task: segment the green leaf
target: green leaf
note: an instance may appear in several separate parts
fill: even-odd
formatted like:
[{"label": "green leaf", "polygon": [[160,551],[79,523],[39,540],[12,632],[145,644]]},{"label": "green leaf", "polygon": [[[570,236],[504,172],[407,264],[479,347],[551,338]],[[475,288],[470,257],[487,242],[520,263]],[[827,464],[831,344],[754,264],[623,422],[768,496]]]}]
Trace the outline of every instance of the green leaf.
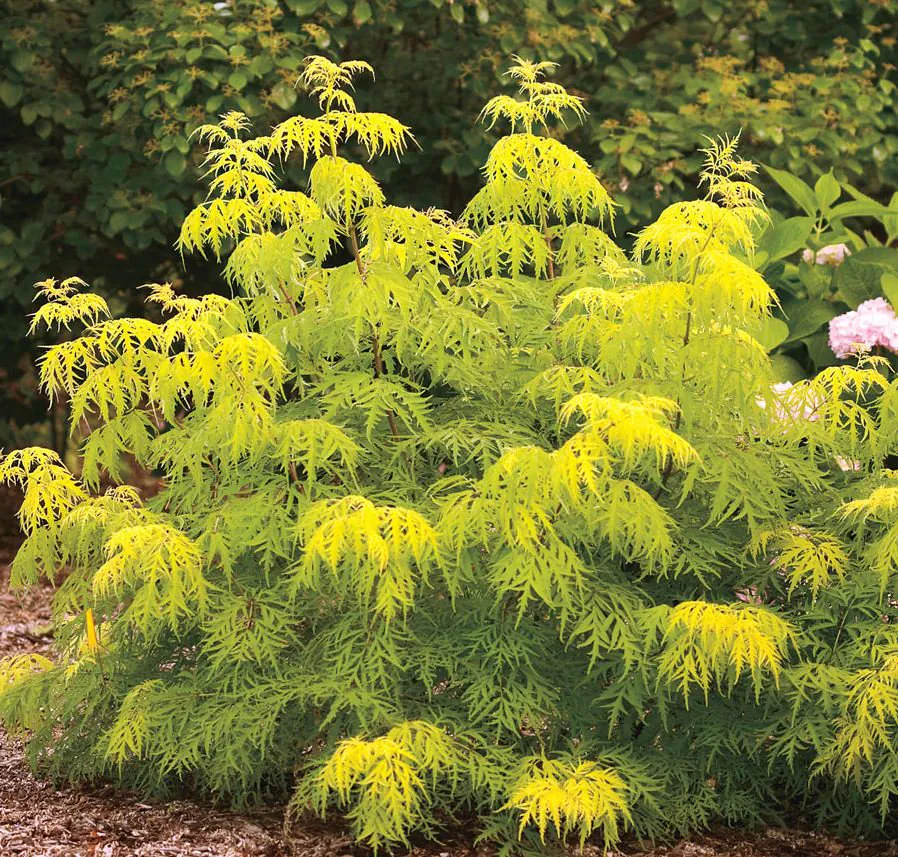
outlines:
[{"label": "green leaf", "polygon": [[331,12],[341,17],[346,15],[348,10],[348,4],[343,0],[327,0],[327,5]]},{"label": "green leaf", "polygon": [[205,46],[203,56],[210,59],[217,60],[227,60],[229,56],[226,50],[221,45],[215,44],[209,44]]},{"label": "green leaf", "polygon": [[838,199],[841,194],[841,188],[831,169],[829,172],[821,176],[817,181],[814,188],[815,197],[818,204],[821,209],[827,209]]},{"label": "green leaf", "polygon": [[464,10],[461,2],[453,2],[450,6],[450,13],[452,17],[458,24],[462,24],[464,20]]},{"label": "green leaf", "polygon": [[23,122],[26,126],[32,125],[36,120],[38,116],[38,106],[35,104],[25,104],[20,111],[20,115]]},{"label": "green leaf", "polygon": [[773,317],[769,317],[764,322],[760,332],[757,337],[758,342],[769,352],[785,341],[789,335],[789,328],[787,324],[779,318]]},{"label": "green leaf", "polygon": [[805,300],[794,300],[785,304],[783,309],[789,328],[788,342],[796,341],[814,333],[841,312],[836,305],[829,301],[810,299]]},{"label": "green leaf", "polygon": [[848,305],[854,308],[864,301],[879,297],[882,293],[881,277],[887,273],[898,273],[898,250],[886,247],[868,247],[846,258],[836,270],[833,277],[833,285]]},{"label": "green leaf", "polygon": [[28,51],[15,51],[10,58],[10,65],[16,70],[23,73],[30,69],[35,59],[35,55]]},{"label": "green leaf", "polygon": [[228,78],[229,85],[239,92],[247,85],[248,81],[246,74],[240,71],[234,71]]},{"label": "green leaf", "polygon": [[702,10],[707,19],[714,23],[718,22],[722,17],[725,9],[725,4],[717,2],[714,0],[703,0],[702,6]]},{"label": "green leaf", "polygon": [[801,365],[794,359],[786,355],[778,354],[771,357],[771,366],[775,378],[780,382],[790,382],[794,383],[807,378],[807,373]]},{"label": "green leaf", "polygon": [[110,216],[108,222],[108,226],[112,233],[112,234],[116,234],[124,230],[128,225],[129,216],[127,211],[115,211]]},{"label": "green leaf", "polygon": [[820,369],[837,364],[838,360],[833,353],[829,343],[828,331],[820,331],[802,340],[816,369]]},{"label": "green leaf", "polygon": [[758,245],[758,250],[767,253],[768,261],[775,261],[791,255],[806,246],[807,241],[810,236],[814,226],[814,219],[810,217],[799,216],[787,219],[767,229],[760,238]]},{"label": "green leaf", "polygon": [[829,221],[833,221],[849,217],[876,216],[880,216],[889,214],[889,209],[875,201],[856,200],[839,204],[831,209],[828,214]]},{"label": "green leaf", "polygon": [[802,261],[799,265],[798,270],[800,283],[812,298],[827,298],[833,290],[833,273],[834,269],[828,266],[820,266]]},{"label": "green leaf", "polygon": [[178,178],[184,173],[186,166],[186,159],[184,155],[175,149],[171,149],[163,158],[163,164],[170,175],[174,178]]},{"label": "green leaf", "polygon": [[354,21],[359,25],[367,23],[372,17],[372,10],[370,4],[367,0],[357,0],[353,12]]},{"label": "green leaf", "polygon": [[6,107],[13,107],[21,100],[24,90],[22,85],[6,80],[0,83],[0,99]]},{"label": "green leaf", "polygon": [[787,172],[765,165],[765,169],[774,180],[787,194],[793,200],[810,216],[815,216],[818,210],[817,200],[814,191],[801,179]]},{"label": "green leaf", "polygon": [[845,181],[842,186],[855,201],[861,201],[872,204],[876,204],[876,201],[871,197],[865,194]]},{"label": "green leaf", "polygon": [[271,94],[273,102],[286,111],[290,109],[297,100],[297,94],[295,89],[287,84],[282,82],[274,87]]},{"label": "green leaf", "polygon": [[265,55],[258,55],[252,59],[246,69],[249,74],[255,77],[260,77],[271,71],[274,66],[272,59]]},{"label": "green leaf", "polygon": [[632,175],[638,175],[642,168],[642,161],[638,158],[630,154],[623,154],[620,158],[621,165]]}]

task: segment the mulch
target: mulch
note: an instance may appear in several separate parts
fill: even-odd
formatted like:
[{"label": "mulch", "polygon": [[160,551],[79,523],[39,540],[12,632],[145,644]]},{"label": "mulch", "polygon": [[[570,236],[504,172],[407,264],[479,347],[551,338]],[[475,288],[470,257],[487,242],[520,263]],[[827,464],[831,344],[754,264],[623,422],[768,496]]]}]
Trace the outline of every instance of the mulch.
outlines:
[{"label": "mulch", "polygon": [[[21,745],[0,730],[0,857],[270,857],[370,857],[370,852],[354,844],[342,823],[306,823],[285,829],[283,807],[274,806],[258,812],[241,814],[186,801],[145,801],[139,796],[110,787],[60,786],[34,777],[25,762]],[[618,857],[898,857],[897,843],[844,842],[815,832],[770,829],[754,833],[724,830],[677,843],[646,848],[633,843],[623,848]],[[51,648],[50,587],[37,588],[25,594],[8,591],[8,564],[17,539],[0,521],[0,657],[19,652],[46,652]],[[443,841],[402,852],[398,857],[495,857],[487,847],[474,845],[462,830]],[[583,857],[601,857],[600,849],[587,845]]]}]

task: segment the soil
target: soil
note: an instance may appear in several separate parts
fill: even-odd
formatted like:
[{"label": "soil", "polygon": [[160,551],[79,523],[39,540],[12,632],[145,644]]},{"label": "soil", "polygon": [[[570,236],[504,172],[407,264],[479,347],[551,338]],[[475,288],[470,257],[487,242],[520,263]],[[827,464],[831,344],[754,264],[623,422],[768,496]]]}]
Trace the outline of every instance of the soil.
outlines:
[{"label": "soil", "polygon": [[[262,812],[239,814],[185,801],[152,802],[114,788],[60,787],[34,777],[24,761],[21,745],[0,730],[0,857],[246,857],[370,857],[369,853],[355,845],[342,824],[305,824],[285,830],[283,807],[273,806]],[[898,857],[897,843],[846,842],[816,833],[771,828],[757,833],[724,830],[677,843],[647,849],[633,843],[623,848],[615,857]],[[8,592],[8,566],[17,542],[13,521],[0,515],[0,657],[19,652],[47,652],[50,647],[50,589],[39,588],[25,594]],[[495,857],[487,848],[474,846],[462,832],[441,843],[414,849],[396,857]],[[583,857],[601,857],[601,850],[587,845]]]}]

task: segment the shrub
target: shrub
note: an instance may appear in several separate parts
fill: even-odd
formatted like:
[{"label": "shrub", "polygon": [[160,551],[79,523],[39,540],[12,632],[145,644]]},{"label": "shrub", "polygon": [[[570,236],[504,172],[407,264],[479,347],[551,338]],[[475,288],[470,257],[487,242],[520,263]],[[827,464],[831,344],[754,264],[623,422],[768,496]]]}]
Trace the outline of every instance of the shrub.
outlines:
[{"label": "shrub", "polygon": [[[164,283],[147,287],[164,320],[112,319],[104,302],[76,280],[44,282],[33,328],[84,325],[83,333],[48,350],[40,374],[50,397],[71,396],[72,427],[87,431],[80,479],[49,451],[32,448],[8,453],[0,474],[26,491],[20,517],[27,538],[13,565],[16,583],[58,578],[56,661],[18,659],[4,662],[0,714],[9,728],[29,732],[29,757],[49,773],[77,779],[103,777],[154,792],[185,786],[238,802],[291,788],[294,811],[345,809],[360,840],[381,847],[470,818],[506,847],[570,838],[613,843],[628,828],[653,837],[724,820],[753,823],[801,806],[822,822],[875,831],[889,810],[898,779],[895,749],[898,669],[893,582],[898,561],[898,486],[880,462],[896,442],[898,387],[875,358],[825,370],[815,379],[775,390],[770,358],[757,339],[769,324],[773,292],[750,264],[766,211],[733,140],[707,145],[701,199],[670,205],[625,254],[610,236],[616,206],[585,161],[546,130],[557,120],[583,114],[580,100],[543,78],[547,65],[516,61],[519,96],[497,95],[483,109],[486,122],[511,129],[489,153],[483,186],[457,223],[442,211],[392,207],[367,169],[340,154],[355,143],[374,156],[401,154],[411,133],[391,116],[356,111],[349,86],[366,65],[311,58],[302,73],[321,110],[252,138],[247,117],[233,112],[196,133],[206,143],[210,197],[186,217],[180,250],[221,257],[235,296],[182,297]],[[120,480],[129,456],[165,474],[163,490],[145,501],[126,485],[98,493],[102,479]],[[308,193],[278,186],[279,164],[291,156],[308,168]]]}]

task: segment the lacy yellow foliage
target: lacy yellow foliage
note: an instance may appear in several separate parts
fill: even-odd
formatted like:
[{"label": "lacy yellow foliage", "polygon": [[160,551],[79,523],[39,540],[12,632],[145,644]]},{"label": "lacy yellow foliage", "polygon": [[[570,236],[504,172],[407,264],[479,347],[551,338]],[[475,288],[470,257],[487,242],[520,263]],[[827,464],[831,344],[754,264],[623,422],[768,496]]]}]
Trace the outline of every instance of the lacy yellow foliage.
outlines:
[{"label": "lacy yellow foliage", "polygon": [[726,688],[732,688],[745,671],[750,673],[756,697],[760,697],[764,673],[768,673],[778,683],[782,663],[795,639],[794,632],[789,623],[768,609],[744,605],[736,606],[713,604],[701,601],[679,603],[671,610],[666,625],[659,665],[659,679],[679,687],[687,702],[691,685],[697,685],[707,698],[713,684]]},{"label": "lacy yellow foliage", "polygon": [[188,537],[166,524],[148,523],[119,529],[106,542],[107,559],[95,572],[92,582],[93,591],[99,596],[117,595],[133,588],[134,594],[125,613],[125,618],[146,633],[160,617],[176,630],[181,621],[203,611],[209,588],[202,572],[202,558],[196,546]]},{"label": "lacy yellow foliage", "polygon": [[325,564],[334,574],[343,569],[348,576],[350,585],[365,601],[374,593],[374,609],[390,620],[399,609],[405,610],[413,605],[416,586],[427,581],[428,569],[439,561],[436,532],[423,516],[411,509],[377,506],[365,497],[349,496],[335,501],[325,500],[313,505],[300,519],[297,529],[305,553],[300,570],[302,580],[308,585],[317,573],[320,565]]},{"label": "lacy yellow foliage", "polygon": [[576,764],[566,764],[543,759],[533,762],[515,785],[505,808],[517,810],[520,814],[519,831],[523,831],[531,823],[535,825],[543,842],[549,825],[554,827],[557,835],[562,839],[571,832],[579,833],[581,847],[596,828],[603,828],[606,847],[617,839],[619,823],[629,819],[626,784],[616,772],[601,768],[595,762],[583,761]]},{"label": "lacy yellow foliage", "polygon": [[0,660],[0,688],[15,684],[24,680],[36,672],[41,672],[53,667],[53,661],[42,655],[31,653],[9,656]]}]

